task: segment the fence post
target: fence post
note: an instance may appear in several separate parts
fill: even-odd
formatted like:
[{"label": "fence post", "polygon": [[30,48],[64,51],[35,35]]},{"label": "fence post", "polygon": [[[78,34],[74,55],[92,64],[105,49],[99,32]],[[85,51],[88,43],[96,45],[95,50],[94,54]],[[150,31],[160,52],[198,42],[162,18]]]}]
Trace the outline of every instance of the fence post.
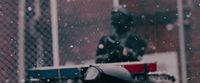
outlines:
[{"label": "fence post", "polygon": [[59,66],[59,49],[58,38],[59,40],[58,35],[58,22],[57,11],[58,13],[57,8],[57,0],[50,0],[50,4],[51,16],[51,21],[52,35],[52,41],[53,55],[53,64],[55,67]]},{"label": "fence post", "polygon": [[19,0],[19,12],[18,27],[18,83],[22,83],[25,82],[25,76],[24,61],[24,31],[25,27],[24,23],[25,25],[25,18],[24,20],[25,11],[24,13],[25,9],[25,0]]},{"label": "fence post", "polygon": [[119,0],[113,0],[113,7],[115,7],[119,6]]},{"label": "fence post", "polygon": [[177,0],[177,4],[178,14],[178,26],[179,30],[178,28],[179,32],[179,41],[180,55],[181,69],[181,82],[183,83],[187,83],[187,73],[186,64],[186,60],[185,45],[185,41],[184,26],[184,21],[183,6],[183,0]]}]

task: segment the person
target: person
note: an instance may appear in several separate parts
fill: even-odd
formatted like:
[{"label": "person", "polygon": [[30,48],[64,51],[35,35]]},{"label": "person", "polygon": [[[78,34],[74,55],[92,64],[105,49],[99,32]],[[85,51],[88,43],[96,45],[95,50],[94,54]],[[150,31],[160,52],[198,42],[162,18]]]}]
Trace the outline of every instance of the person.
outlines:
[{"label": "person", "polygon": [[129,33],[130,30],[132,25],[133,19],[132,20],[133,15],[124,8],[126,7],[119,6],[115,8],[113,8],[111,15],[112,13],[111,21],[113,22],[111,22],[114,28],[114,34],[106,36],[104,36],[101,38],[97,47],[96,58],[96,63],[109,63],[118,62],[135,61],[139,61],[143,55],[145,50],[146,45],[146,41],[142,39],[138,36]]}]

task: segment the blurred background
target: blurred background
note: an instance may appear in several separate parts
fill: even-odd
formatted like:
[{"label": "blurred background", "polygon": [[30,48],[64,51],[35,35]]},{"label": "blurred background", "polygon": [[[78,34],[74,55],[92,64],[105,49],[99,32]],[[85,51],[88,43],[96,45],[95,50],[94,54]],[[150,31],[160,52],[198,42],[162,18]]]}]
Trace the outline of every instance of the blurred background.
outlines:
[{"label": "blurred background", "polygon": [[198,25],[200,21],[200,0],[0,0],[0,83],[22,83],[26,78],[27,74],[27,70],[37,67],[58,66],[64,66],[88,64],[93,64],[95,59],[95,55],[98,42],[101,37],[105,35],[111,34],[113,29],[111,23],[110,16],[111,18],[111,11],[114,6],[122,5],[124,6],[135,15],[135,26],[131,29],[132,33],[136,34],[147,40],[148,44],[147,49],[143,58],[143,61],[158,61],[158,69],[161,71],[166,71],[172,73],[178,79],[176,83],[200,83],[200,55],[199,57],[200,51],[200,29]]}]

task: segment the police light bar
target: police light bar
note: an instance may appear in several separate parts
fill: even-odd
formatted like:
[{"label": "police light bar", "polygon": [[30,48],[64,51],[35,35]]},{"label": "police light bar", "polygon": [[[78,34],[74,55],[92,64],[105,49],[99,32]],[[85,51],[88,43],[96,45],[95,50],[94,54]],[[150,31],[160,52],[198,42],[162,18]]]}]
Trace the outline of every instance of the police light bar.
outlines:
[{"label": "police light bar", "polygon": [[157,66],[156,63],[149,63],[147,64],[132,64],[124,65],[125,70],[126,69],[131,73],[142,73],[153,72],[157,70]]},{"label": "police light bar", "polygon": [[135,74],[144,73],[157,71],[157,66],[156,62],[145,62],[139,61],[141,62],[129,62],[115,63],[100,64],[96,64],[96,66],[107,65],[109,65],[122,66],[126,69],[131,73]]},{"label": "police light bar", "polygon": [[[81,78],[84,74],[86,72],[85,70],[91,65],[76,65],[74,66],[68,66],[54,67],[50,67],[34,68],[29,70],[28,74],[29,78],[44,79],[70,79]],[[98,64],[92,64],[95,66],[102,66],[106,65],[110,66],[108,65],[115,66],[121,66],[128,70],[131,74],[141,74],[151,72],[153,72],[157,70],[157,67],[156,62],[121,62],[119,63],[114,63]]]},{"label": "police light bar", "polygon": [[29,78],[44,79],[72,79],[79,78],[81,77],[83,73],[82,74],[82,69],[89,67],[86,65],[78,65],[76,66],[70,66],[54,67],[46,67],[34,68],[28,71],[28,76]]}]

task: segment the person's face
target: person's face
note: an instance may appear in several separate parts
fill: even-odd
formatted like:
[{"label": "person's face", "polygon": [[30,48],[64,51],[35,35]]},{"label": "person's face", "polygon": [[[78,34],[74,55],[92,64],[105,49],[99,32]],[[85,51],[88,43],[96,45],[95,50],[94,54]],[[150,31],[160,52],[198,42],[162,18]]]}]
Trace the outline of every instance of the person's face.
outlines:
[{"label": "person's face", "polygon": [[112,13],[112,18],[111,16],[112,24],[114,27],[121,27],[126,26],[127,22],[126,24],[126,15],[125,15],[122,13],[114,13],[116,12]]},{"label": "person's face", "polygon": [[128,32],[130,28],[129,24],[128,26],[128,21],[127,16],[122,13],[112,13],[112,18],[111,16],[112,24],[116,30],[117,33],[120,34],[124,34]]}]

